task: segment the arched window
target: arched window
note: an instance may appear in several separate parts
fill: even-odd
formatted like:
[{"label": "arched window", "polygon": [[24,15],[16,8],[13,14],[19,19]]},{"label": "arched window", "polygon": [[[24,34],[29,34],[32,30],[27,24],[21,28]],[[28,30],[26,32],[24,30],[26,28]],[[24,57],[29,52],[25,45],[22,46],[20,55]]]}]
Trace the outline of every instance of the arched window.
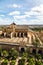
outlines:
[{"label": "arched window", "polygon": [[39,50],[38,53],[41,54],[42,54],[42,50]]},{"label": "arched window", "polygon": [[16,33],[14,33],[14,37],[16,37]]},{"label": "arched window", "polygon": [[36,54],[36,49],[33,49],[32,52],[34,54]]},{"label": "arched window", "polygon": [[23,37],[23,33],[21,33],[21,37]]},{"label": "arched window", "polygon": [[18,32],[18,36],[19,38],[19,34]]},{"label": "arched window", "polygon": [[4,33],[2,33],[3,38],[4,37]]},{"label": "arched window", "polygon": [[21,48],[21,52],[24,52],[26,50],[23,48]]},{"label": "arched window", "polygon": [[27,32],[26,33],[25,31],[24,36],[27,37]]}]

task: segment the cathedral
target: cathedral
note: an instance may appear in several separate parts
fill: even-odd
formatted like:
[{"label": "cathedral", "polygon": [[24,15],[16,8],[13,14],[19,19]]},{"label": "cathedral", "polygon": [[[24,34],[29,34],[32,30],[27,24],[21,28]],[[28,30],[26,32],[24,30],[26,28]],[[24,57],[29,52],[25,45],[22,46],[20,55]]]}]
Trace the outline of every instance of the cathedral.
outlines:
[{"label": "cathedral", "polygon": [[[4,48],[9,49],[15,47],[17,50],[22,51],[26,51],[27,48],[31,48],[30,49],[29,51],[32,53],[33,52],[37,52],[35,51],[42,53],[43,52],[42,48],[43,49],[41,40],[39,38],[35,31],[31,30],[29,27],[29,25],[17,25],[14,23],[12,23],[12,24],[4,26],[3,25],[3,29],[0,30],[0,48],[3,48],[6,49]],[[38,40],[37,44],[38,42],[37,46],[39,43],[40,47],[38,45],[37,51],[35,48],[35,44],[34,43],[36,39]]]}]

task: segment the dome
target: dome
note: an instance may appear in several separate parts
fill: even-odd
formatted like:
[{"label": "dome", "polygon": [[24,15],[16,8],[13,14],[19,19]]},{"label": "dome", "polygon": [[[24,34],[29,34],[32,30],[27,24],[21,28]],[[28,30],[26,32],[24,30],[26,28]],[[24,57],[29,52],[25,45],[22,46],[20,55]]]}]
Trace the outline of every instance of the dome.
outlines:
[{"label": "dome", "polygon": [[14,22],[10,25],[16,25]]}]

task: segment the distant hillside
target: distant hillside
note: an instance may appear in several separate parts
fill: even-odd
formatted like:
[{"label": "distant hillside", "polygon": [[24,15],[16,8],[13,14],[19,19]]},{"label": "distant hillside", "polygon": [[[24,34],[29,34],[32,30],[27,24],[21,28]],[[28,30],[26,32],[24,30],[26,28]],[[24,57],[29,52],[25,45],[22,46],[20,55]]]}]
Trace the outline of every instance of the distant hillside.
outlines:
[{"label": "distant hillside", "polygon": [[31,28],[31,30],[36,31],[42,31],[43,29],[43,27],[38,27],[36,28]]}]

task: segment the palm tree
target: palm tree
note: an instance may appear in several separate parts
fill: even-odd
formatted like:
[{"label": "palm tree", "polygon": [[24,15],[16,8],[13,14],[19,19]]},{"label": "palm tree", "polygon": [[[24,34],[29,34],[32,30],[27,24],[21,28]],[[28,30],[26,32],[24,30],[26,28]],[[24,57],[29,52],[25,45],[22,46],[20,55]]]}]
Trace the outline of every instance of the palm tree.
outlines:
[{"label": "palm tree", "polygon": [[28,53],[26,52],[24,52],[22,56],[23,58],[27,58],[28,57]]},{"label": "palm tree", "polygon": [[8,65],[8,60],[6,58],[2,63],[1,65]]},{"label": "palm tree", "polygon": [[41,60],[42,58],[41,54],[37,54],[36,57],[37,55],[37,59],[43,61]]},{"label": "palm tree", "polygon": [[41,61],[37,60],[35,65],[43,65],[43,63]]},{"label": "palm tree", "polygon": [[35,59],[33,58],[29,58],[28,63],[28,65],[35,65]]},{"label": "palm tree", "polygon": [[15,62],[17,61],[13,60],[12,60],[10,64],[11,65],[15,65]]},{"label": "palm tree", "polygon": [[19,54],[18,51],[13,48],[10,50],[10,56],[14,59],[15,58],[16,59],[17,58]]},{"label": "palm tree", "polygon": [[33,44],[34,46],[36,51],[35,54],[35,62],[37,57],[38,52],[37,54],[37,49],[40,45],[40,43],[38,39],[36,38],[34,42],[33,40]]},{"label": "palm tree", "polygon": [[8,56],[9,55],[7,51],[5,50],[3,50],[1,54],[1,56],[5,57],[4,58]]},{"label": "palm tree", "polygon": [[38,39],[36,37],[35,42],[34,40],[32,44],[35,46],[35,47],[36,51],[37,49],[40,45],[40,43]]}]

